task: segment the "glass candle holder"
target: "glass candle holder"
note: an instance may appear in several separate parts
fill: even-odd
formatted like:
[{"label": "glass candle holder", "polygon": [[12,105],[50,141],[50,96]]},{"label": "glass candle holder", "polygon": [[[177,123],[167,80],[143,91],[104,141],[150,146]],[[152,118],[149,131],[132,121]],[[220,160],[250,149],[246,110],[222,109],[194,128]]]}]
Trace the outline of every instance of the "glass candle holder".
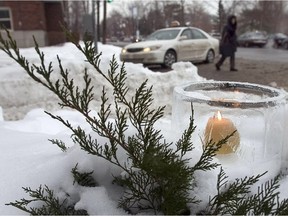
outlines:
[{"label": "glass candle holder", "polygon": [[196,129],[193,135],[192,140],[196,148],[203,148],[209,141],[216,142],[232,134],[233,134],[218,152],[216,157],[224,167],[237,168],[237,170],[246,170],[248,174],[257,174],[267,171],[274,176],[280,172],[283,147],[287,135],[285,123],[287,96],[287,92],[274,88],[266,86],[248,83],[216,81],[207,81],[205,82],[190,83],[182,86],[178,86],[174,88],[172,119],[173,130],[180,136],[187,127],[193,110]]}]

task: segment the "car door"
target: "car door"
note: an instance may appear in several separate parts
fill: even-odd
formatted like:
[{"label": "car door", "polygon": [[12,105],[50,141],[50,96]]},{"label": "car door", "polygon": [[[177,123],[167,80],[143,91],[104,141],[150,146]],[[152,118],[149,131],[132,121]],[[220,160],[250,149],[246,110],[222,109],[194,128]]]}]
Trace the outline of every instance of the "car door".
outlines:
[{"label": "car door", "polygon": [[188,29],[183,30],[182,34],[181,32],[178,48],[178,61],[184,61],[191,60],[192,57],[193,59],[196,54],[196,51],[194,51],[195,47],[193,40],[193,38],[192,34],[191,29],[187,28]]},{"label": "car door", "polygon": [[209,42],[209,40],[206,35],[205,35],[200,31],[197,29],[191,29],[193,41],[193,52],[195,52],[195,59],[198,60],[203,60],[206,58],[207,52],[210,48],[211,46]]}]

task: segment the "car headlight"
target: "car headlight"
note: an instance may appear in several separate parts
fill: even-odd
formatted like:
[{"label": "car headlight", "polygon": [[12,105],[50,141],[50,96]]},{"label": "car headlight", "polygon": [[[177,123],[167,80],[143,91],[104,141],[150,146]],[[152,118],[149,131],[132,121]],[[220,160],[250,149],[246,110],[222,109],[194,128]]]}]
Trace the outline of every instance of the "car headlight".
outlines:
[{"label": "car headlight", "polygon": [[121,52],[121,53],[125,54],[127,51],[124,47]]},{"label": "car headlight", "polygon": [[143,49],[144,52],[148,52],[159,49],[161,46],[150,46],[152,47],[147,47]]}]

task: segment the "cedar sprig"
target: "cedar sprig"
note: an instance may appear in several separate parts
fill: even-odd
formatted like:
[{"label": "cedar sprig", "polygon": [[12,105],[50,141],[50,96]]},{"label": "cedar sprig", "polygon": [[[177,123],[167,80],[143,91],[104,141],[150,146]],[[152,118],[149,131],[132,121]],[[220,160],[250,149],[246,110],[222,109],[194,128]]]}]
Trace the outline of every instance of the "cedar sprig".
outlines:
[{"label": "cedar sprig", "polygon": [[[218,175],[217,186],[217,194],[209,202],[209,206],[210,210],[209,214],[217,215],[218,214],[230,214],[234,215],[235,213],[239,213],[244,211],[246,215],[250,210],[249,206],[251,205],[251,202],[247,202],[245,201],[248,197],[251,191],[250,187],[259,181],[259,179],[266,173],[255,175],[257,176],[245,177],[240,179],[236,177],[235,181],[230,184],[228,182],[228,177],[225,173],[222,166]],[[242,206],[245,202],[248,206],[246,207]]]},{"label": "cedar sprig", "polygon": [[88,172],[79,172],[78,167],[78,162],[74,167],[71,172],[74,178],[73,184],[75,184],[77,182],[79,185],[89,187],[95,187],[99,185],[94,179],[92,176],[92,175],[94,171]]},{"label": "cedar sprig", "polygon": [[[23,189],[31,198],[32,199],[27,199],[23,198],[20,200],[16,200],[15,202],[11,202],[5,205],[10,205],[22,210],[32,215],[87,215],[87,212],[84,210],[76,210],[74,209],[74,205],[68,204],[69,194],[65,193],[67,197],[63,200],[61,200],[54,195],[54,191],[52,190],[46,185],[43,188],[41,184],[38,189],[34,190],[29,187],[23,187]],[[30,204],[35,202],[39,203],[37,207],[29,207]]]}]

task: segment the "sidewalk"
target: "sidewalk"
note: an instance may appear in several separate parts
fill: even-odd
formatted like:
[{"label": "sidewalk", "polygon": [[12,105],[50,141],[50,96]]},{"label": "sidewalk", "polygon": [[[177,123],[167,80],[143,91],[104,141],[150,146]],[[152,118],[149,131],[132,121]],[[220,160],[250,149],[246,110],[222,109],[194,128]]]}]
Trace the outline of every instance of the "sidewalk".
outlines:
[{"label": "sidewalk", "polygon": [[216,71],[215,64],[212,63],[208,64],[197,64],[198,70],[198,74],[206,79],[210,79],[226,81],[230,81],[247,82],[259,84],[268,85],[279,88],[283,88],[288,91],[288,63],[283,63],[268,61],[249,60],[236,57],[236,67],[238,70],[238,72],[230,72],[229,59],[227,59],[222,66],[220,71]]}]

